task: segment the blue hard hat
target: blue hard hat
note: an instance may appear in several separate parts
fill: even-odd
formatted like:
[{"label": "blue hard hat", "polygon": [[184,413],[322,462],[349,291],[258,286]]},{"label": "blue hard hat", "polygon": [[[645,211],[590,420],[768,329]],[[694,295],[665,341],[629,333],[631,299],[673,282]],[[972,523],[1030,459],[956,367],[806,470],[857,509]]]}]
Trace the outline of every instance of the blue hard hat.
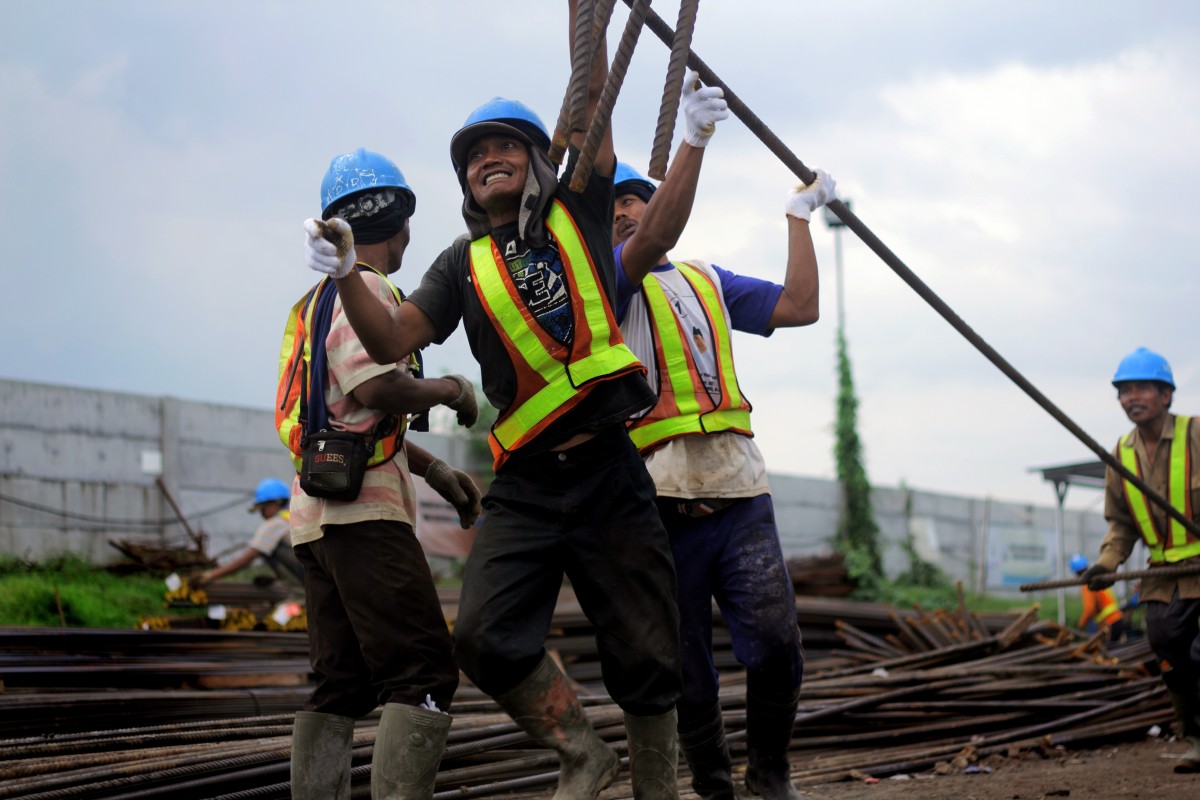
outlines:
[{"label": "blue hard hat", "polygon": [[1082,554],[1074,554],[1069,561],[1069,566],[1072,572],[1082,572],[1088,568],[1088,560]]},{"label": "blue hard hat", "polygon": [[470,113],[460,129],[453,135],[450,146],[453,165],[457,173],[465,170],[467,150],[472,143],[481,136],[491,133],[516,134],[530,145],[545,153],[551,146],[550,135],[541,120],[532,109],[520,102],[499,97],[494,97]]},{"label": "blue hard hat", "polygon": [[250,510],[254,510],[260,505],[267,502],[289,500],[291,494],[290,487],[281,480],[276,478],[264,478],[257,486],[254,497],[254,503]]},{"label": "blue hard hat", "polygon": [[[636,194],[644,200],[653,194],[656,189],[655,184],[624,162],[617,162],[613,179],[616,198],[629,193]],[[645,190],[644,192],[637,189]]]},{"label": "blue hard hat", "polygon": [[1155,381],[1163,383],[1175,389],[1173,376],[1170,366],[1164,357],[1144,347],[1140,347],[1122,359],[1112,380],[1114,387],[1124,381]]},{"label": "blue hard hat", "polygon": [[411,215],[415,209],[415,195],[407,183],[402,173],[395,163],[379,153],[360,148],[353,152],[337,155],[332,160],[321,184],[321,201],[322,219],[328,219],[332,214],[331,206],[338,201],[361,191],[380,188],[396,188],[405,199],[407,206],[403,210],[406,217]]}]

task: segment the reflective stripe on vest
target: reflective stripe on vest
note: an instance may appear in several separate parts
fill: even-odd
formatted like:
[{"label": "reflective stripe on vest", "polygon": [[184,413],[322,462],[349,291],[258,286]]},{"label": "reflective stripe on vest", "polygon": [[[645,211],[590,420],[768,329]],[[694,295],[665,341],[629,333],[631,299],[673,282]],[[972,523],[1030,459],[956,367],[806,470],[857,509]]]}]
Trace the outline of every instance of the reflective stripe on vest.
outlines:
[{"label": "reflective stripe on vest", "polygon": [[[1148,502],[1143,492],[1127,480],[1123,480],[1124,491],[1130,511],[1149,549],[1151,563],[1173,563],[1200,555],[1200,541],[1174,518],[1169,518],[1170,541],[1165,541],[1151,514]],[[1190,417],[1176,416],[1169,451],[1168,499],[1172,507],[1179,511],[1189,519],[1194,519],[1189,488],[1193,466],[1191,462],[1189,440]],[[1122,465],[1139,477],[1143,477],[1138,458],[1131,442],[1132,432],[1122,439],[1119,450]]]},{"label": "reflective stripe on vest", "polygon": [[516,394],[492,428],[489,440],[497,470],[512,451],[526,444],[551,423],[572,408],[599,382],[645,368],[623,341],[589,253],[574,221],[561,202],[555,199],[545,223],[558,245],[575,321],[573,339],[567,346],[556,341],[532,318],[493,239],[488,235],[475,240],[470,244],[470,264],[473,285],[487,315],[510,356],[517,379]]},{"label": "reflective stripe on vest", "polygon": [[658,404],[630,427],[630,437],[641,452],[651,449],[675,437],[696,434],[708,434],[730,431],[752,436],[750,420],[751,406],[740,393],[733,364],[730,331],[716,285],[707,274],[688,264],[673,261],[675,267],[691,287],[705,313],[714,346],[720,392],[719,402],[714,403],[699,376],[689,341],[690,337],[675,313],[658,277],[652,272],[647,275],[642,287],[652,327],[658,371]]},{"label": "reflective stripe on vest", "polygon": [[1105,603],[1096,614],[1096,620],[1098,624],[1103,624],[1115,614],[1117,619],[1122,618],[1118,605],[1108,592],[1105,597],[1110,601]]},{"label": "reflective stripe on vest", "polygon": [[[327,288],[328,278],[324,278],[293,305],[288,317],[280,352],[277,395],[275,413],[277,430],[281,440],[289,450],[295,469],[299,472],[302,466],[301,461],[303,430],[299,423],[301,390],[300,383],[307,380],[308,367],[312,360],[312,324],[318,298]],[[368,468],[392,460],[402,443],[408,420],[406,415],[396,415],[397,430],[376,442],[372,454],[368,460]],[[382,273],[360,261],[356,266],[367,267],[384,281],[399,304],[404,300],[398,288]]]}]

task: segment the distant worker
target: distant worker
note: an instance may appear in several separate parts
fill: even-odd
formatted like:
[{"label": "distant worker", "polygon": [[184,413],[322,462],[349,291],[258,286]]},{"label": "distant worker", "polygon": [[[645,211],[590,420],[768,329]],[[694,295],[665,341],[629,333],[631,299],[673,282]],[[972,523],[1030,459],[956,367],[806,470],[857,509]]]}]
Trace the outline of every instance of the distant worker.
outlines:
[{"label": "distant worker", "polygon": [[810,325],[819,319],[818,268],[809,229],[810,213],[835,197],[835,181],[819,169],[813,183],[794,187],[786,199],[787,258],[782,284],[737,274],[702,261],[671,261],[666,253],[680,237],[691,210],[706,143],[728,111],[720,87],[698,87],[695,72],[684,79],[681,101],[686,132],[664,181],[657,188],[627,164],[617,164],[613,226],[617,282],[616,315],[626,342],[647,367],[658,401],[629,431],[656,483],[659,512],[668,533],[677,571],[684,691],[679,706],[679,742],[692,774],[692,788],[704,800],[734,800],[732,764],[724,733],[717,672],[712,647],[712,602],[714,597],[730,630],[735,658],[746,667],[746,788],[768,800],[795,800],[801,797],[791,782],[789,755],[804,665],[793,587],[783,558],[764,460],[752,437],[750,407],[734,369],[732,331],[769,336],[778,328]]},{"label": "distant worker", "polygon": [[[1161,355],[1140,347],[1121,361],[1112,381],[1124,412],[1136,427],[1119,441],[1113,453],[1119,461],[1190,520],[1200,520],[1200,426],[1195,419],[1169,413],[1176,385],[1169,364]],[[1175,767],[1176,772],[1200,772],[1200,574],[1171,578],[1146,577],[1141,582],[1140,599],[1145,609],[1146,636],[1161,665],[1163,681],[1170,693],[1181,733],[1192,746]],[[1094,590],[1111,585],[1113,576],[1106,575],[1126,561],[1140,537],[1149,551],[1149,568],[1200,564],[1200,539],[1145,496],[1141,491],[1109,467],[1105,483],[1105,515],[1110,527],[1097,560],[1082,573]]]},{"label": "distant worker", "polygon": [[250,513],[257,511],[263,519],[247,546],[237,557],[192,579],[193,586],[201,587],[250,566],[256,559],[263,558],[280,577],[293,578],[296,586],[303,586],[304,570],[292,551],[289,530],[289,512],[290,488],[281,479],[271,477],[263,479],[256,488],[254,502],[249,508]]},{"label": "distant worker", "polygon": [[[327,429],[354,436],[371,452],[354,499],[334,499],[323,488],[301,480],[304,463],[291,443],[298,418],[277,414],[277,424],[298,465],[292,492],[291,530],[297,558],[304,564],[310,657],[317,684],[294,720],[291,777],[293,800],[349,799],[355,720],[383,705],[371,765],[372,798],[430,797],[452,719],[448,713],[459,679],[451,638],[429,565],[415,534],[416,498],[412,474],[420,475],[457,509],[464,529],[480,514],[480,492],[468,475],[445,464],[405,439],[408,416],[440,404],[456,410],[458,424],[469,427],[478,419],[474,388],[463,376],[416,379],[411,348],[385,364],[374,362],[351,326],[331,280],[322,280],[313,293],[332,299],[327,313],[319,302],[304,338],[311,352],[310,379],[298,381],[308,401],[296,407],[289,402],[296,391],[282,378],[280,407],[309,413],[307,436],[325,442]],[[403,297],[387,276],[399,270],[408,244],[415,196],[396,164],[377,152],[361,149],[333,158],[321,186],[321,215],[352,232],[357,251],[348,268],[361,274],[361,287],[386,309],[400,308]],[[310,453],[310,459],[328,458],[328,452]],[[327,413],[328,425],[311,420]],[[336,459],[328,469],[341,469]]]},{"label": "distant worker", "polygon": [[[1106,631],[1110,642],[1117,642],[1122,639],[1126,627],[1122,610],[1111,587],[1095,591],[1085,584],[1081,588],[1082,610],[1077,626],[1081,630],[1091,632]],[[1089,566],[1087,559],[1081,554],[1075,554],[1070,561],[1070,569],[1078,576],[1082,576]]]}]

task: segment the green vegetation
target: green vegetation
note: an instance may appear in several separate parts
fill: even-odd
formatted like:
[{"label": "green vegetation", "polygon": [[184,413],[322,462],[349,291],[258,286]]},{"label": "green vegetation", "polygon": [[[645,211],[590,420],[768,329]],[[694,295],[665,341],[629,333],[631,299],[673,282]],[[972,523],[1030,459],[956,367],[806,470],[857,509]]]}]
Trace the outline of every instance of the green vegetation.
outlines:
[{"label": "green vegetation", "polygon": [[66,556],[32,567],[11,557],[0,557],[0,626],[83,627],[134,628],[141,616],[163,615],[165,587],[162,577],[146,575],[116,576],[88,565],[77,558]]},{"label": "green vegetation", "polygon": [[862,447],[857,431],[857,400],[844,332],[837,332],[837,365],[839,381],[835,430],[835,455],[837,476],[843,487],[845,503],[834,544],[845,560],[849,576],[857,585],[856,597],[883,601],[884,583],[879,541],[879,528],[874,516],[870,494],[871,488],[862,459]]}]

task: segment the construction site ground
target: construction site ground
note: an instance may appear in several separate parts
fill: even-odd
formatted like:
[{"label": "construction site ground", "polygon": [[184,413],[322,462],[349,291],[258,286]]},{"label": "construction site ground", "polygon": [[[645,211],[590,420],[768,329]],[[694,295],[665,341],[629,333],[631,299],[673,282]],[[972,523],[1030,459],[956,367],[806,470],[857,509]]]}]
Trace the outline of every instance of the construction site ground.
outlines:
[{"label": "construction site ground", "polygon": [[878,784],[853,781],[802,786],[806,800],[1015,800],[1040,800],[1052,798],[1069,798],[1073,800],[1197,800],[1200,796],[1200,774],[1174,774],[1174,756],[1186,750],[1185,743],[1149,737],[1142,740],[1081,750],[1062,751],[1055,756],[1043,757],[1028,753],[1016,758],[993,757],[982,763],[989,771],[940,775],[930,772],[878,780]]}]

